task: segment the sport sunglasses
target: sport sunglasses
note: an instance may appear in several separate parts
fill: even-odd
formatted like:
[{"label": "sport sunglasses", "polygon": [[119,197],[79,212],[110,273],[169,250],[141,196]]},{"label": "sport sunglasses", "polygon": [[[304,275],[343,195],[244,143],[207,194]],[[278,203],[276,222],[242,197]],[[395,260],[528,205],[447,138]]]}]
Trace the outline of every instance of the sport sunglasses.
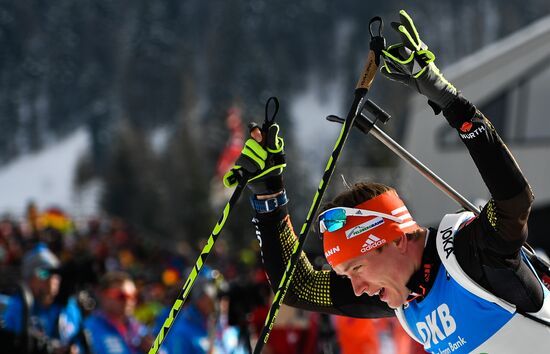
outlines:
[{"label": "sport sunglasses", "polygon": [[335,207],[322,212],[319,216],[320,233],[323,233],[327,231],[332,232],[339,230],[345,225],[348,216],[360,216],[365,217],[372,216],[376,216],[385,218],[401,224],[406,218],[410,218],[410,214],[406,214],[401,217],[399,217],[379,212],[368,210],[344,207]]},{"label": "sport sunglasses", "polygon": [[49,279],[52,275],[52,271],[50,269],[40,268],[36,268],[34,272],[35,276],[39,278],[41,280],[45,280]]},{"label": "sport sunglasses", "polygon": [[135,301],[137,298],[137,293],[135,292],[127,292],[121,289],[117,288],[108,288],[103,291],[103,294],[108,297],[115,300],[122,301]]}]

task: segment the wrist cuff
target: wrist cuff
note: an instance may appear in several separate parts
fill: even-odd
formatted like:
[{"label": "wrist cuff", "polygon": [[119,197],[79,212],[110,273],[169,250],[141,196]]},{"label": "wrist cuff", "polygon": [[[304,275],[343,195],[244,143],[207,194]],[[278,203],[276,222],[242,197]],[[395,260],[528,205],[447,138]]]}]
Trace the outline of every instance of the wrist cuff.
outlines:
[{"label": "wrist cuff", "polygon": [[252,206],[257,213],[268,213],[273,211],[279,207],[288,204],[288,198],[285,190],[280,194],[276,197],[268,199],[262,200],[258,200],[255,195],[250,196],[250,201]]},{"label": "wrist cuff", "polygon": [[457,129],[461,127],[463,123],[471,120],[474,116],[476,112],[475,106],[460,94],[459,94],[455,100],[449,105],[449,107],[443,110],[443,114],[447,120],[450,126]]}]

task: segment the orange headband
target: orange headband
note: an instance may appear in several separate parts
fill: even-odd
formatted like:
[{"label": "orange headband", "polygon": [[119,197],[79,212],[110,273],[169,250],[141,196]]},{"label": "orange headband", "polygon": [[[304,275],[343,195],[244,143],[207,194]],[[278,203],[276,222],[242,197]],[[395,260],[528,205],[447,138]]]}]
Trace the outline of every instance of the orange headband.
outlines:
[{"label": "orange headband", "polygon": [[395,190],[389,190],[354,207],[360,209],[374,211],[390,215],[402,219],[400,223],[390,219],[379,216],[347,216],[346,223],[343,228],[332,232],[327,231],[323,233],[323,240],[325,256],[329,264],[333,267],[345,261],[362,255],[395,240],[404,234],[412,232],[418,228],[417,224],[412,218],[402,200],[400,199]]}]

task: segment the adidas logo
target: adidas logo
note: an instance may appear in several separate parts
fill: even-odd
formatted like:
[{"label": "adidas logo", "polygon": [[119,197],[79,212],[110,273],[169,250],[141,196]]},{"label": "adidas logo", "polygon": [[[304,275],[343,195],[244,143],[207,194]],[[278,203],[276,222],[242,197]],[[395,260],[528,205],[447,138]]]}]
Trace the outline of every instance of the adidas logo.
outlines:
[{"label": "adidas logo", "polygon": [[379,238],[372,234],[370,234],[366,240],[361,248],[361,253],[365,253],[370,251],[371,250],[379,247],[385,244],[387,240]]},{"label": "adidas logo", "polygon": [[361,224],[356,226],[350,230],[346,230],[345,234],[347,239],[350,239],[371,230],[383,224],[384,222],[383,218],[381,217],[377,217],[373,219]]}]

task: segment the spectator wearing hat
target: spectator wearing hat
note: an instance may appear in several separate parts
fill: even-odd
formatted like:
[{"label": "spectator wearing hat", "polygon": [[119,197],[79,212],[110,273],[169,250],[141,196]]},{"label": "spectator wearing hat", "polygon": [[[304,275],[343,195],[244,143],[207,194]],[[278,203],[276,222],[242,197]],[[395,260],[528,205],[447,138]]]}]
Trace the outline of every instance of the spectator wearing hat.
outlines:
[{"label": "spectator wearing hat", "polygon": [[13,339],[25,338],[29,342],[23,343],[30,352],[80,353],[85,352],[81,335],[82,321],[82,315],[75,297],[70,297],[64,301],[58,301],[61,277],[58,273],[60,262],[44,243],[39,243],[23,257],[22,268],[23,284],[21,294],[8,297],[5,305],[5,309],[1,315],[2,330],[13,333]]}]

